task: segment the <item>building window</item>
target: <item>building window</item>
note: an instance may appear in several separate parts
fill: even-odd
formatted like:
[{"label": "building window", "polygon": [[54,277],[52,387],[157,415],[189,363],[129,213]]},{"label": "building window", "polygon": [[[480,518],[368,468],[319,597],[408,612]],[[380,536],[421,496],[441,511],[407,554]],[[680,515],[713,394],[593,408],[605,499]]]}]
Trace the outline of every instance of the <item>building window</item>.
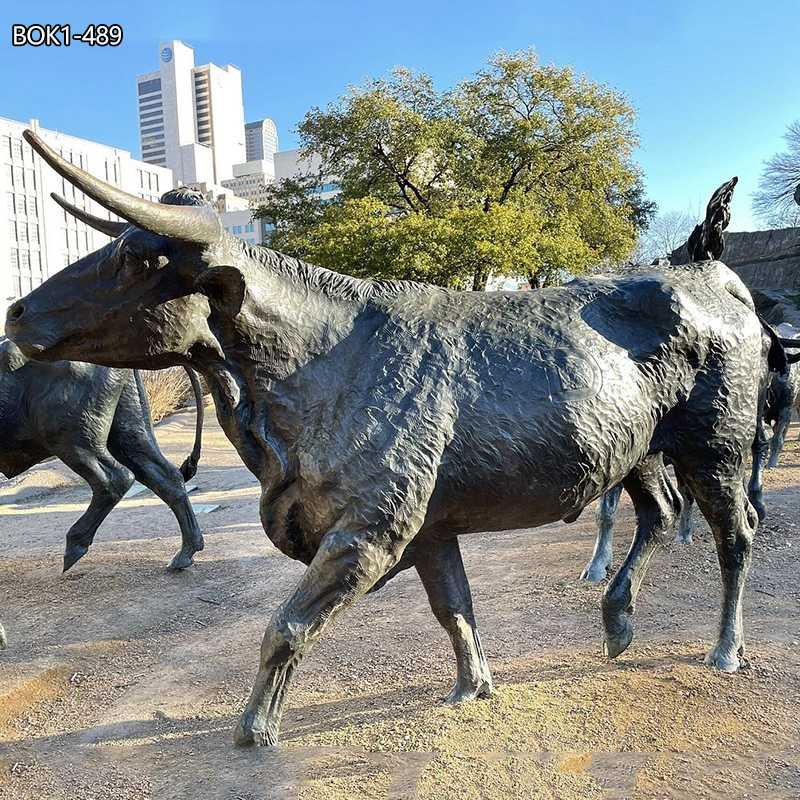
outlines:
[{"label": "building window", "polygon": [[22,160],[22,145],[21,140],[16,140],[16,139],[12,141],[12,158]]},{"label": "building window", "polygon": [[156,78],[140,82],[138,85],[138,92],[139,96],[155,92],[161,90],[161,82],[160,78]]}]

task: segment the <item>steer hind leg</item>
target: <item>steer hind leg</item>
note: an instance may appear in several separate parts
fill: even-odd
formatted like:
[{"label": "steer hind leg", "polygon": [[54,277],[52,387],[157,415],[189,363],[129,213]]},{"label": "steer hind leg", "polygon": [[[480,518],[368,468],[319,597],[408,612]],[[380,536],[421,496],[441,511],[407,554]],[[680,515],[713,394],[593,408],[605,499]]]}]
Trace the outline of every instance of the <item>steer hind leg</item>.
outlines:
[{"label": "steer hind leg", "polygon": [[773,435],[770,444],[770,451],[768,465],[769,468],[774,468],[778,466],[780,457],[784,446],[786,436],[790,427],[792,407],[781,409],[773,428]]},{"label": "steer hind leg", "polygon": [[713,532],[716,541],[723,591],[723,598],[718,640],[706,657],[706,663],[727,672],[734,672],[740,667],[744,656],[744,637],[742,617],[742,601],[745,583],[751,557],[751,545],[758,523],[757,513],[746,497],[740,478],[728,476],[721,470],[706,470],[691,477],[691,485],[701,509]]},{"label": "steer hind leg", "polygon": [[449,636],[456,656],[457,677],[455,685],[445,699],[446,703],[453,704],[490,695],[493,688],[489,667],[483,652],[474,617],[470,588],[461,557],[458,539],[454,537],[449,539],[428,541],[417,546],[415,566],[425,589],[434,614]]},{"label": "steer hind leg", "polygon": [[685,482],[677,472],[676,477],[677,487],[681,497],[682,504],[675,541],[680,544],[691,544],[693,540],[692,514],[694,506],[694,497]]},{"label": "steer hind leg", "polygon": [[602,600],[602,613],[605,632],[604,651],[609,658],[614,658],[628,647],[633,637],[632,617],[636,598],[649,561],[657,548],[672,531],[681,507],[680,497],[665,469],[661,455],[646,457],[623,481],[624,488],[631,497],[636,515],[636,529],[634,538],[624,563],[605,591]]},{"label": "steer hind leg", "polygon": [[70,453],[61,455],[63,461],[90,485],[93,494],[89,507],[79,519],[70,529],[67,535],[63,566],[65,572],[86,554],[100,525],[132,485],[133,479],[128,470],[114,460],[110,454],[104,450],[89,451],[75,450]]},{"label": "steer hind leg", "polygon": [[598,505],[597,515],[598,532],[592,557],[581,575],[581,579],[591,583],[599,583],[605,579],[611,566],[613,555],[613,532],[614,520],[623,488],[621,483],[603,494]]},{"label": "steer hind leg", "polygon": [[748,486],[748,497],[758,516],[759,521],[763,521],[766,516],[766,509],[763,499],[763,474],[768,455],[769,445],[766,432],[766,426],[760,416],[757,422],[755,435],[751,445],[752,465],[751,476]]},{"label": "steer hind leg", "polygon": [[170,509],[178,521],[183,545],[170,564],[170,570],[180,570],[191,566],[194,554],[204,549],[204,539],[187,494],[182,476],[179,470],[164,457],[155,440],[149,421],[149,411],[141,405],[134,386],[127,386],[124,391],[109,435],[108,446],[112,453],[133,472],[138,481],[153,491]]}]

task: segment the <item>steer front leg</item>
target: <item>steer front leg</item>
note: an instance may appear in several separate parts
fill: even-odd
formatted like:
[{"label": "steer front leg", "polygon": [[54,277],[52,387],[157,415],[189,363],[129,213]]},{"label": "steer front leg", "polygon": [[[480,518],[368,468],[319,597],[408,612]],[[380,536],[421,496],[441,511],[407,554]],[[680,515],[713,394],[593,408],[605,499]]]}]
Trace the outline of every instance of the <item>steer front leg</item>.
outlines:
[{"label": "steer front leg", "polygon": [[330,532],[324,537],[314,558],[290,598],[282,604],[271,619],[262,643],[260,666],[248,704],[235,732],[235,742],[240,745],[253,744],[271,746],[276,744],[285,696],[293,672],[333,618],[360,598],[398,561],[402,547],[386,538],[337,530]]}]

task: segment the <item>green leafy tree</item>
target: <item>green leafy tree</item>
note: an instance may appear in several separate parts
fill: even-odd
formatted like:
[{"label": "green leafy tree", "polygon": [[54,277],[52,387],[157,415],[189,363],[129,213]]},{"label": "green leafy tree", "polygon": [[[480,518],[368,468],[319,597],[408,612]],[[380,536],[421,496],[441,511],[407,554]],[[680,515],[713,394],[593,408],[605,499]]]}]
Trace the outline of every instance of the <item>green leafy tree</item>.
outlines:
[{"label": "green leafy tree", "polygon": [[[278,183],[256,215],[274,224],[271,246],[325,266],[359,276],[418,279],[438,284],[484,288],[490,275],[526,275],[534,286],[547,285],[567,274],[579,274],[601,262],[624,259],[634,247],[637,232],[653,214],[655,206],[644,198],[640,177],[631,157],[636,143],[632,109],[622,96],[567,69],[540,65],[533,51],[496,55],[484,69],[446,93],[437,91],[430,77],[399,68],[390,77],[353,89],[326,110],[312,109],[299,126],[303,155],[322,159],[318,175]],[[342,193],[324,202],[318,188],[325,176],[335,176]]]}]

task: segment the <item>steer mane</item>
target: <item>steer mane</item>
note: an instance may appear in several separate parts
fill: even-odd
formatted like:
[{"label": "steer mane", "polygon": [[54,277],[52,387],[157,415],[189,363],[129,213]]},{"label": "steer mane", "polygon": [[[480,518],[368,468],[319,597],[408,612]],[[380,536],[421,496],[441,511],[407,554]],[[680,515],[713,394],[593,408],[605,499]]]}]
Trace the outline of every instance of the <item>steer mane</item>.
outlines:
[{"label": "steer mane", "polygon": [[399,280],[361,279],[330,270],[281,253],[265,246],[250,244],[240,239],[236,239],[245,257],[273,271],[299,281],[310,288],[318,289],[327,294],[363,302],[376,297],[383,297],[412,292],[428,294],[447,291],[439,287],[413,281]]}]

